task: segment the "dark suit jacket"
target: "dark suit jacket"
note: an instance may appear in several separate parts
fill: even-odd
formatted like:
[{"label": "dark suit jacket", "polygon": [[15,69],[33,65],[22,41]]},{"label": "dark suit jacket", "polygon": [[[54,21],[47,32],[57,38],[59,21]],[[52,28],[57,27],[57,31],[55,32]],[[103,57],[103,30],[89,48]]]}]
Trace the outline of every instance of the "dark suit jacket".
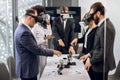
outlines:
[{"label": "dark suit jacket", "polygon": [[[96,32],[94,45],[93,50],[91,53],[92,53],[92,56],[90,60],[91,61],[93,70],[97,72],[104,72],[102,71],[107,72],[110,70],[114,69],[115,67],[115,62],[113,54],[113,47],[115,35],[115,31],[114,27],[111,22],[107,19],[106,21],[106,25],[105,27],[105,22],[102,23],[98,28]],[[104,28],[106,28],[106,32],[105,30]],[[104,52],[105,49],[105,54]],[[105,34],[105,38],[104,36]],[[107,46],[104,46],[105,45]]]},{"label": "dark suit jacket", "polygon": [[105,69],[106,71],[113,70],[116,66],[114,56],[114,47],[115,33],[115,29],[113,25],[109,19],[107,19],[106,22],[106,45],[105,49],[106,47],[105,52],[106,52],[105,57]]},{"label": "dark suit jacket", "polygon": [[85,43],[85,36],[89,29],[90,28],[88,28],[83,36],[83,37],[78,39],[78,43],[83,43],[82,54],[81,52],[79,57],[88,53],[91,51],[92,51],[95,37],[95,32],[96,34],[97,27],[95,27],[95,28],[91,30],[92,31],[88,34],[87,39],[87,43],[85,44],[87,44],[86,48],[84,47]]},{"label": "dark suit jacket", "polygon": [[26,78],[31,78],[35,76],[37,76],[39,70],[38,66],[39,66],[38,62],[39,64],[39,59],[38,55],[51,56],[53,56],[53,51],[49,50],[46,50],[40,47],[38,47],[37,43],[33,35],[29,29],[24,24],[20,24],[17,28],[14,35],[15,52],[16,60],[16,73],[19,77]]},{"label": "dark suit jacket", "polygon": [[[60,51],[64,54],[64,53],[68,53],[68,51],[71,41],[76,37],[77,37],[75,33],[74,32],[74,24],[72,20],[68,19],[67,20],[65,30],[64,27],[61,21],[60,17],[58,17],[54,20],[53,25],[53,29],[52,27],[53,33],[53,34],[55,37],[54,41],[54,45],[55,49],[59,50]],[[62,39],[65,45],[65,47],[60,46],[58,42],[59,39]]]}]

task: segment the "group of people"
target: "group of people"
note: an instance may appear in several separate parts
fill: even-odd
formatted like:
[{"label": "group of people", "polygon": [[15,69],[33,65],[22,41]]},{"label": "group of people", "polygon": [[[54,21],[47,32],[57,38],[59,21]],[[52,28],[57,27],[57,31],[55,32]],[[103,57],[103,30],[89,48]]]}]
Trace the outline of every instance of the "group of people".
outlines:
[{"label": "group of people", "polygon": [[[88,26],[88,28],[82,38],[78,39],[74,39],[71,43],[71,45],[73,45],[79,43],[83,43],[83,47],[82,54],[81,52],[79,58],[81,61],[81,58],[84,62],[86,70],[88,70],[89,75],[91,79],[92,80],[108,80],[108,75],[109,71],[114,69],[116,67],[115,62],[113,50],[114,48],[115,31],[115,30],[113,25],[109,19],[105,17],[105,9],[102,3],[101,2],[97,2],[95,3],[91,6],[89,11],[85,16],[86,19],[83,19]],[[87,18],[87,22],[86,20]]]},{"label": "group of people", "polygon": [[[51,56],[55,55],[59,56],[62,54],[68,54],[70,53],[75,54],[76,52],[74,48],[75,45],[79,43],[83,43],[83,48],[78,58],[79,59],[84,61],[85,67],[88,72],[91,79],[92,80],[107,80],[108,76],[108,72],[116,67],[114,57],[113,50],[115,35],[115,31],[114,27],[111,22],[108,18],[105,18],[105,9],[102,3],[100,2],[96,2],[91,6],[89,11],[84,17],[82,21],[87,25],[88,25],[88,27],[85,33],[82,38],[77,39],[77,35],[74,31],[75,26],[73,20],[67,18],[66,16],[69,12],[69,8],[65,6],[60,8],[60,16],[58,17],[53,21],[52,28],[51,27],[50,20],[50,16],[45,14],[45,8],[42,6],[38,5],[34,6],[29,9],[27,9],[24,18],[23,22],[19,25],[18,26],[15,32],[14,36],[15,48],[16,68],[16,73],[21,79],[22,80],[37,80],[37,75],[39,70],[38,65],[39,67],[39,56]],[[49,49],[44,48],[45,42],[47,40],[52,38],[54,38],[53,42],[55,50]],[[44,17],[48,17],[44,19]]]}]

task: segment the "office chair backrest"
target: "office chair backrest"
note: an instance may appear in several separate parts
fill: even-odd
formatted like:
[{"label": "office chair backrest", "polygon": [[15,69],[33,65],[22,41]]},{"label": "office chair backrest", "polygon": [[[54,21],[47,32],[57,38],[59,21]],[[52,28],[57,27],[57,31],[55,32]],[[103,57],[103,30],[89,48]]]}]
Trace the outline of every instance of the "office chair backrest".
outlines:
[{"label": "office chair backrest", "polygon": [[10,80],[10,76],[6,66],[4,63],[0,62],[0,80]]},{"label": "office chair backrest", "polygon": [[9,56],[7,59],[7,63],[9,70],[10,73],[12,78],[16,78],[17,77],[15,71],[15,60],[13,56]]},{"label": "office chair backrest", "polygon": [[115,75],[119,77],[120,77],[120,60],[119,62],[116,69]]}]

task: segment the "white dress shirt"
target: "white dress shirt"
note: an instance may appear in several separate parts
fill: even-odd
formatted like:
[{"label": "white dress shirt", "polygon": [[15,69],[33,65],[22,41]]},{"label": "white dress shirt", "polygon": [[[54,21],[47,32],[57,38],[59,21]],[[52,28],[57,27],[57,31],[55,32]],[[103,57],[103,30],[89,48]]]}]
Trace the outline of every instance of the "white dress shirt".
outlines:
[{"label": "white dress shirt", "polygon": [[89,34],[92,30],[94,28],[89,28],[89,29],[85,35],[85,40],[84,47],[87,48],[87,38]]},{"label": "white dress shirt", "polygon": [[64,29],[65,31],[67,19],[65,20],[64,21]]},{"label": "white dress shirt", "polygon": [[63,22],[63,27],[65,31],[67,20],[68,19],[63,20],[61,18],[61,22]]},{"label": "white dress shirt", "polygon": [[107,19],[105,18],[104,18],[98,23],[98,27]]},{"label": "white dress shirt", "polygon": [[39,24],[41,23],[36,23],[32,29],[32,32],[36,40],[38,45],[39,45],[45,42],[45,38],[44,40],[45,35],[48,36],[48,35],[52,35],[51,25],[47,25],[47,29],[45,29]]}]

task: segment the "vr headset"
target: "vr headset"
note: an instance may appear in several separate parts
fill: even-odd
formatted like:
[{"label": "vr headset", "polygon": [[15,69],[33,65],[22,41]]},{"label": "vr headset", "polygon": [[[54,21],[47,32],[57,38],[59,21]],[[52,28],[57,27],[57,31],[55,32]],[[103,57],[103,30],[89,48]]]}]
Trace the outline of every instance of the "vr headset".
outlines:
[{"label": "vr headset", "polygon": [[47,14],[45,14],[41,16],[36,16],[29,14],[25,14],[28,15],[34,18],[36,23],[38,22],[41,23],[45,22],[45,20],[50,20],[50,16]]},{"label": "vr headset", "polygon": [[94,14],[86,13],[82,20],[83,23],[84,21],[85,25],[89,25],[90,21],[93,20],[94,20],[93,15]]}]

